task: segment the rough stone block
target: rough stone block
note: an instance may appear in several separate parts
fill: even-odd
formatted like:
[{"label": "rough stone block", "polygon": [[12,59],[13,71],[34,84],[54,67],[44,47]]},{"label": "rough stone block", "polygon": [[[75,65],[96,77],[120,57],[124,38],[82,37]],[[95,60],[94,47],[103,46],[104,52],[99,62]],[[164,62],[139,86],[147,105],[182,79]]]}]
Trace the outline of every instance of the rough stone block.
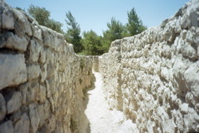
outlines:
[{"label": "rough stone block", "polygon": [[26,68],[25,59],[23,54],[14,54],[16,55],[10,54],[0,54],[0,75],[1,73],[0,80],[0,90],[6,87],[11,86],[15,86],[20,84],[26,81],[27,81],[27,73]]},{"label": "rough stone block", "polygon": [[32,30],[33,28],[33,36],[38,39],[42,41],[42,31],[39,25],[33,25],[32,28],[33,26]]},{"label": "rough stone block", "polygon": [[36,133],[39,125],[40,120],[40,116],[38,112],[37,106],[34,104],[30,104],[29,106],[29,110],[30,124],[30,132],[32,133]]},{"label": "rough stone block", "polygon": [[15,35],[11,32],[7,32],[3,34],[2,37],[3,37],[2,40],[3,41],[0,46],[0,48],[8,48],[18,50],[24,52],[26,51],[28,43],[28,41],[23,35],[21,38],[16,35]]},{"label": "rough stone block", "polygon": [[182,103],[184,104],[180,105],[180,111],[185,114],[188,113],[188,104],[186,103]]},{"label": "rough stone block", "polygon": [[6,102],[2,94],[0,92],[0,121],[5,117],[6,113]]},{"label": "rough stone block", "polygon": [[39,77],[40,73],[41,69],[40,71],[40,66],[39,65],[35,65],[33,64],[27,67],[28,75],[28,80],[30,81],[34,79]]},{"label": "rough stone block", "polygon": [[39,45],[37,42],[36,42],[32,40],[31,39],[30,48],[29,46],[30,53],[29,57],[31,61],[36,62],[38,61],[41,49],[40,43]]},{"label": "rough stone block", "polygon": [[22,96],[20,92],[14,92],[11,97],[7,102],[7,114],[8,114],[12,113],[16,111],[21,107],[22,103]]},{"label": "rough stone block", "polygon": [[2,12],[1,17],[2,17],[2,21],[0,23],[0,27],[4,29],[13,30],[14,28],[14,20],[13,11],[5,2],[1,1],[0,2],[0,9],[4,9],[0,12]]},{"label": "rough stone block", "polygon": [[39,58],[39,62],[41,63],[45,63],[46,61],[46,51],[42,46]]},{"label": "rough stone block", "polygon": [[192,93],[195,97],[199,97],[199,61],[195,62],[194,64],[190,65],[188,69],[185,71],[184,76],[186,81],[187,87],[188,88],[189,88]]},{"label": "rough stone block", "polygon": [[46,90],[45,86],[41,85],[40,86],[39,100],[42,104],[43,103],[46,101]]},{"label": "rough stone block", "polygon": [[41,81],[40,79],[41,83],[44,83],[45,79],[46,81],[47,75],[47,64],[46,64],[42,66],[41,69]]},{"label": "rough stone block", "polygon": [[26,113],[24,113],[21,118],[21,119],[16,122],[14,126],[14,132],[17,133],[28,133],[29,132],[30,122],[30,121]]},{"label": "rough stone block", "polygon": [[33,82],[29,84],[29,86],[27,96],[27,102],[34,102],[39,100],[39,90],[40,88],[39,83],[35,82]]},{"label": "rough stone block", "polygon": [[12,121],[7,121],[1,124],[0,125],[0,133],[14,133],[14,130]]},{"label": "rough stone block", "polygon": [[14,23],[15,32],[16,34],[21,37],[22,35],[23,37],[26,33],[30,36],[32,36],[32,30],[30,24],[27,19],[27,18],[24,13],[25,12],[20,11],[16,9],[12,9],[13,11],[14,16],[15,18],[15,22],[14,20],[15,24]]}]

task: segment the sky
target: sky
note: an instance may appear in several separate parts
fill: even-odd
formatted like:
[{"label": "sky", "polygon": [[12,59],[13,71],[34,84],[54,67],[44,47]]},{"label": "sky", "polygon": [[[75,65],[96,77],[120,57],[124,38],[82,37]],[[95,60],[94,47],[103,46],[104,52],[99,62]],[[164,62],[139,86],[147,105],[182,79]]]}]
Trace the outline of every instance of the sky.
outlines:
[{"label": "sky", "polygon": [[65,31],[67,30],[67,26],[65,21],[66,17],[66,12],[70,11],[75,18],[81,29],[81,32],[91,30],[95,31],[98,35],[102,35],[103,31],[107,30],[107,23],[110,22],[112,17],[118,20],[124,24],[126,24],[128,20],[127,13],[134,7],[136,11],[141,20],[142,20],[143,24],[149,28],[151,27],[160,25],[162,21],[173,16],[182,6],[190,0],[3,0],[12,7],[19,7],[23,9],[27,10],[31,4],[37,6],[46,8],[51,14],[51,18],[62,23],[63,25],[62,29]]}]

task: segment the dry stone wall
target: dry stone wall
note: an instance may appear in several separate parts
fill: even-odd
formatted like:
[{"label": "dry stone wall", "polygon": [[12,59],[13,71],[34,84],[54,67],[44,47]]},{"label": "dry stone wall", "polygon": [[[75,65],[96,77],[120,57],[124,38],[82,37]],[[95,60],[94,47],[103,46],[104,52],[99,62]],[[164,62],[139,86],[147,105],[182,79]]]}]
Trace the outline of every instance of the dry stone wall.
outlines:
[{"label": "dry stone wall", "polygon": [[39,25],[34,19],[28,16],[23,12],[10,7],[1,0],[0,1],[0,133],[45,133],[87,133],[89,130],[89,123],[84,113],[87,102],[88,101],[86,91],[92,87],[94,77],[92,73],[92,59],[88,57],[79,56],[74,53],[72,45],[65,42],[63,35]]},{"label": "dry stone wall", "polygon": [[164,21],[160,26],[149,29],[136,36],[125,38],[112,42],[111,47],[108,53],[99,58],[100,62],[100,71],[103,76],[104,87],[107,99],[109,103],[110,109],[117,109],[123,111],[128,119],[130,119],[137,125],[137,129],[142,133],[144,132],[157,133],[162,132],[166,133],[177,132],[175,133],[184,132],[199,132],[199,0],[193,0],[189,2],[172,17]]}]

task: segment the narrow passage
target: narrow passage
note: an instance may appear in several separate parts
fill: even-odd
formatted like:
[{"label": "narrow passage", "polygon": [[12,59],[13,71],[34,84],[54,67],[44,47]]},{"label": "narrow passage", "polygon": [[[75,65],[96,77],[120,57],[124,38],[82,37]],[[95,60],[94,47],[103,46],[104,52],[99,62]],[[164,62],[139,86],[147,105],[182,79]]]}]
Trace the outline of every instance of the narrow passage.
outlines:
[{"label": "narrow passage", "polygon": [[112,111],[108,109],[108,104],[104,97],[105,96],[104,93],[105,93],[102,88],[102,78],[100,73],[96,72],[94,72],[94,74],[96,78],[95,84],[95,88],[92,90],[88,92],[89,96],[89,100],[86,111],[85,112],[90,122],[90,125],[91,133],[131,133],[138,132],[134,130],[136,126],[136,125],[131,122],[131,120],[126,120],[122,112],[114,110]]}]

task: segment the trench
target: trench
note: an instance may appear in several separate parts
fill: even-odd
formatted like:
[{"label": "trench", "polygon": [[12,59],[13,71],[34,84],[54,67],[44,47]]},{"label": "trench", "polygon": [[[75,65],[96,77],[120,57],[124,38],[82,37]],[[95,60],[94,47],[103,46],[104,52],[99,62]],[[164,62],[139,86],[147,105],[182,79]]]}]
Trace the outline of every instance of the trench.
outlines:
[{"label": "trench", "polygon": [[135,132],[136,125],[132,123],[132,121],[131,120],[127,120],[122,112],[115,110],[109,110],[108,102],[107,101],[105,97],[105,93],[107,93],[103,91],[103,86],[102,75],[98,72],[94,72],[93,70],[93,74],[94,74],[96,79],[95,83],[95,87],[94,89],[87,92],[88,94],[89,99],[85,113],[90,123],[90,132],[93,133],[130,133]]}]

